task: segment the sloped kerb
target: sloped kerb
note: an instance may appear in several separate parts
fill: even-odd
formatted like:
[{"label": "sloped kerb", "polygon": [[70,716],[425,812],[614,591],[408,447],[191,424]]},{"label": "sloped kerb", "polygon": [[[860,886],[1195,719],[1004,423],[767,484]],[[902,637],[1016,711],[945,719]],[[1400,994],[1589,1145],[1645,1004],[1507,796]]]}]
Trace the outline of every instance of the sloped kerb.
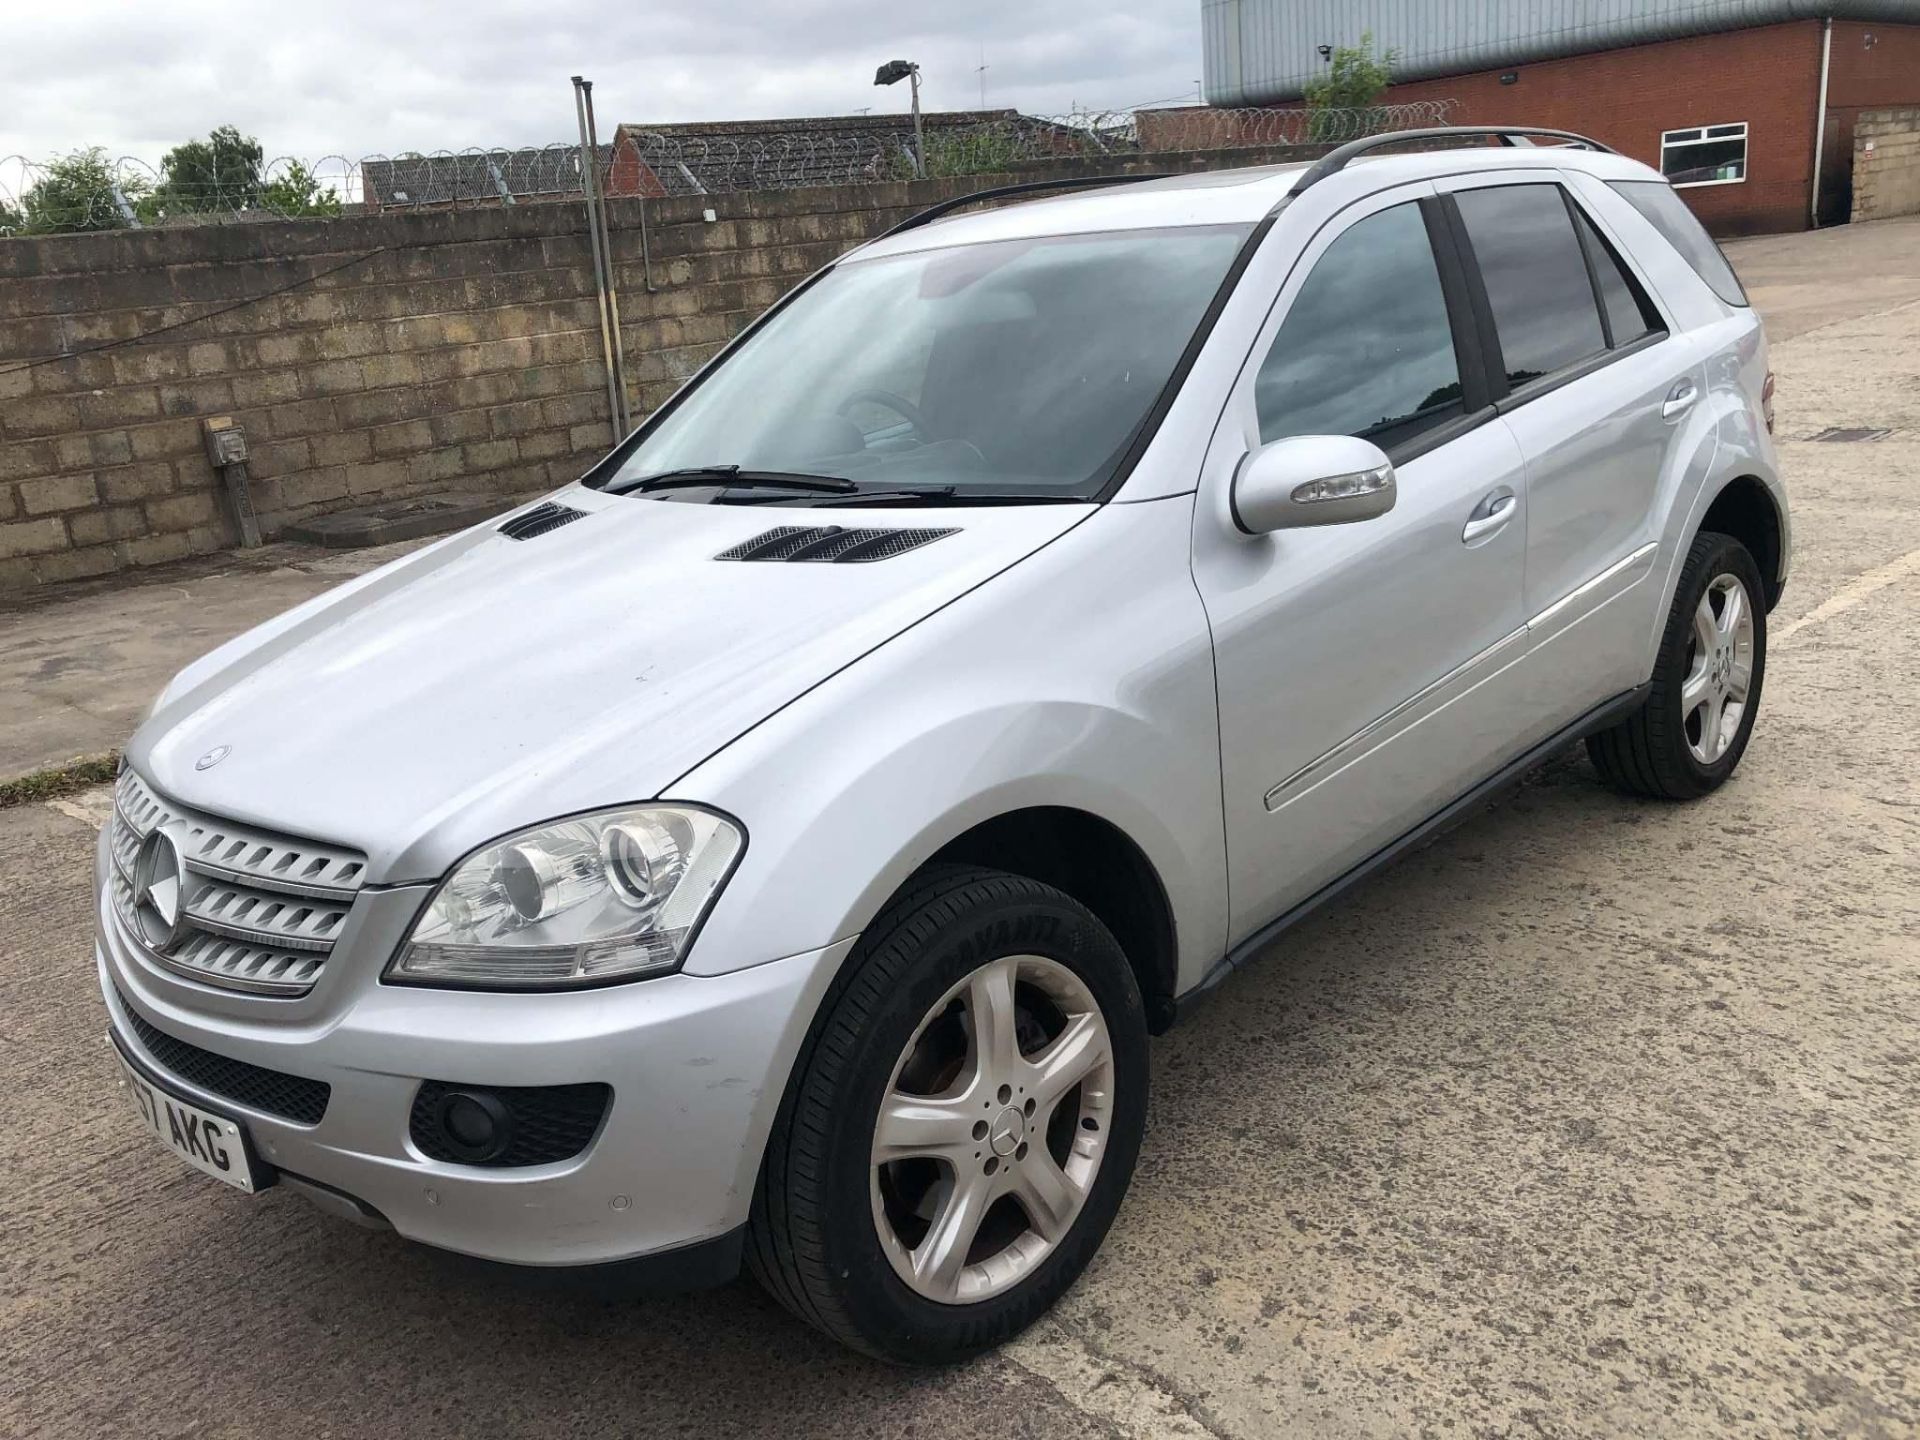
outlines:
[{"label": "sloped kerb", "polygon": [[500,514],[519,502],[510,497],[463,494],[450,494],[401,500],[312,516],[286,527],[281,538],[339,550],[374,547],[460,529]]}]

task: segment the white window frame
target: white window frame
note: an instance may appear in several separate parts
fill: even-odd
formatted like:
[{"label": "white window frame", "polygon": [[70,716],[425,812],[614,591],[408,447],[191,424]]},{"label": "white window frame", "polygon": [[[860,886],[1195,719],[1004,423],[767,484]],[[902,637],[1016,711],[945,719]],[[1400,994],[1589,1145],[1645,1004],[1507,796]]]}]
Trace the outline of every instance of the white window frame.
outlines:
[{"label": "white window frame", "polygon": [[1675,189],[1746,184],[1750,162],[1749,145],[1750,135],[1748,122],[1725,122],[1664,131],[1661,140],[1659,169],[1663,175],[1668,175],[1668,154],[1670,150],[1684,150],[1690,146],[1723,145],[1737,138],[1741,143],[1740,175],[1736,178],[1688,181],[1671,181]]}]

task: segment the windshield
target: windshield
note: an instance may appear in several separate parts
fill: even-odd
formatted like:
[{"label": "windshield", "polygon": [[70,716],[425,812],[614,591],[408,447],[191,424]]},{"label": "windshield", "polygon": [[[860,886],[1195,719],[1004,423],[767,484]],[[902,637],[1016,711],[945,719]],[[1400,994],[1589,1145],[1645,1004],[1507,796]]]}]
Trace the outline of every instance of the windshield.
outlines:
[{"label": "windshield", "polygon": [[849,479],[862,491],[951,487],[956,496],[1093,497],[1115,472],[1130,438],[1162,389],[1251,226],[1147,230],[1010,240],[842,263],[776,315],[668,415],[602,484],[617,491],[669,472],[720,466]]}]

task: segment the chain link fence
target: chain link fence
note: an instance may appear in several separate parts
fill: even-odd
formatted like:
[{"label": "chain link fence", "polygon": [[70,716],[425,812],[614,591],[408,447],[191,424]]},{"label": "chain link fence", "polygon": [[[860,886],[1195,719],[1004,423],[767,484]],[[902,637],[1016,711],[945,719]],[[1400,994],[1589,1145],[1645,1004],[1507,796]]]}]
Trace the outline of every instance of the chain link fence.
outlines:
[{"label": "chain link fence", "polygon": [[[603,193],[614,198],[716,194],[994,173],[1048,161],[1138,159],[1162,152],[1327,146],[1370,135],[1446,124],[1455,102],[1445,100],[1349,109],[1189,107],[1035,115],[1012,111],[935,112],[923,116],[919,135],[907,115],[836,116],[782,121],[620,126],[594,156]],[[95,149],[47,161],[0,157],[0,236],[516,204],[577,198],[583,194],[581,146],[557,145],[307,160],[285,157],[230,166],[228,172],[181,174]]]}]

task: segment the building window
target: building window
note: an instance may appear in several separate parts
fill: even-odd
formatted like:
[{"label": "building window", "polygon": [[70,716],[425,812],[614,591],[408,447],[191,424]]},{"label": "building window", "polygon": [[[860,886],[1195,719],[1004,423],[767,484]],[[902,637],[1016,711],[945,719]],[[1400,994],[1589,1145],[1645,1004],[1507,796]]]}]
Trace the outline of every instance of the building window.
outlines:
[{"label": "building window", "polygon": [[1746,179],[1747,165],[1748,127],[1745,123],[1706,126],[1663,132],[1661,146],[1661,172],[1677,187],[1741,183]]}]

